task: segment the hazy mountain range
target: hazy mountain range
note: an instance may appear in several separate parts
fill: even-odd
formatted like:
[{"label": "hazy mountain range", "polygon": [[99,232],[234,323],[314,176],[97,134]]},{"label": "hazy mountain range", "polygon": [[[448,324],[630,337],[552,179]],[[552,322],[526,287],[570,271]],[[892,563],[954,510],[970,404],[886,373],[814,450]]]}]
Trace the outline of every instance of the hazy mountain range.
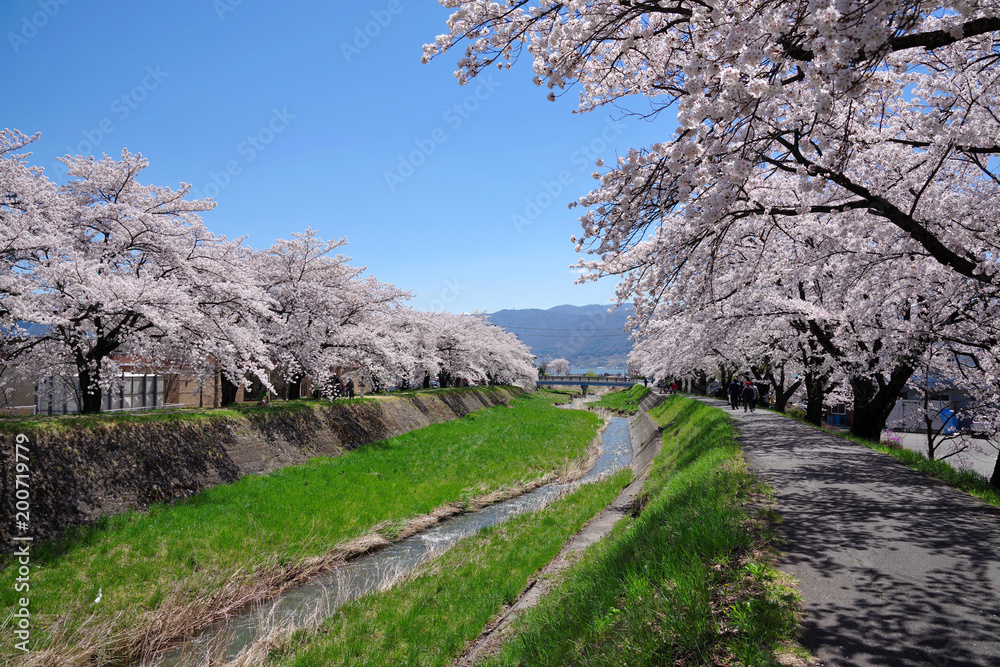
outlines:
[{"label": "hazy mountain range", "polygon": [[572,367],[623,367],[632,344],[624,328],[631,309],[621,308],[608,314],[608,306],[600,305],[578,306],[562,305],[545,310],[539,309],[507,309],[498,311],[489,315],[490,321],[514,333],[527,345],[538,358],[537,364],[557,358],[566,358]]}]

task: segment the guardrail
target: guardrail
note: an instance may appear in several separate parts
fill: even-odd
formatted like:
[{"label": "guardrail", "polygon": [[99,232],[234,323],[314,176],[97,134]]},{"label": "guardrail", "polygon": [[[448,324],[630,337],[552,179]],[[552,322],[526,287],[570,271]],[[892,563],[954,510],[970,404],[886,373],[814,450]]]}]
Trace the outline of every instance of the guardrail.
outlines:
[{"label": "guardrail", "polygon": [[0,415],[5,416],[32,416],[36,414],[36,405],[29,405],[27,406],[10,406],[0,407]]},{"label": "guardrail", "polygon": [[187,407],[186,404],[180,403],[174,404],[164,404],[144,406],[139,406],[127,408],[119,408],[106,410],[102,410],[102,414],[122,412],[131,412],[157,410],[162,410],[182,408]]},{"label": "guardrail", "polygon": [[630,387],[642,381],[629,378],[575,377],[557,377],[547,376],[546,378],[537,380],[535,385],[576,385],[599,386],[626,386]]}]

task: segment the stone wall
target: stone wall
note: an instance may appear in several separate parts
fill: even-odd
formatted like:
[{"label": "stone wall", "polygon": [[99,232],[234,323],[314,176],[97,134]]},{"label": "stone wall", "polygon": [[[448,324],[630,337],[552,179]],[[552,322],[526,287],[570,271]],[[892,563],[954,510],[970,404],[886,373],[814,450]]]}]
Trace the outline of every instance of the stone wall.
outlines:
[{"label": "stone wall", "polygon": [[455,419],[479,409],[508,403],[523,390],[513,388],[491,388],[330,403],[304,402],[245,411],[208,411],[191,414],[165,413],[124,419],[96,418],[64,422],[4,423],[0,435],[4,442],[0,455],[3,516],[12,518],[0,523],[0,549],[9,550],[14,508],[14,442],[19,430],[27,436],[30,453],[30,534],[37,540],[55,536],[66,527],[90,523],[103,516],[184,498],[210,486],[234,481],[246,474],[262,474],[321,455],[330,456],[428,425]]}]

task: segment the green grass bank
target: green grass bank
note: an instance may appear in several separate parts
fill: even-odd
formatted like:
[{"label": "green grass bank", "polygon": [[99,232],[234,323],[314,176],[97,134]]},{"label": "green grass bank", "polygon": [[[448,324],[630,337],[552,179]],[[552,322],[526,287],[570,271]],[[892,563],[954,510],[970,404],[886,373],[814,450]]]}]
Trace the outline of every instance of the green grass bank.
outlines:
[{"label": "green grass bank", "polygon": [[651,393],[651,389],[642,385],[637,384],[626,391],[617,391],[604,395],[597,401],[592,404],[593,407],[604,408],[623,415],[631,415],[637,413],[639,404],[645,397]]},{"label": "green grass bank", "polygon": [[[245,476],[232,484],[218,485],[172,505],[155,504],[146,512],[126,512],[70,532],[64,539],[36,545],[32,552],[31,601],[33,620],[32,646],[38,659],[50,645],[53,665],[106,664],[153,649],[255,599],[267,597],[286,586],[324,571],[344,556],[393,539],[467,507],[473,499],[493,494],[495,498],[552,475],[586,453],[601,422],[594,414],[554,408],[550,394],[538,393],[514,398],[509,405],[480,410],[460,419],[422,428],[333,457],[321,457],[262,476]],[[14,609],[16,567],[7,558],[0,581],[3,608]],[[0,655],[10,657],[8,644]]]},{"label": "green grass bank", "polygon": [[769,489],[749,473],[735,440],[732,423],[723,411],[674,395],[648,413],[663,427],[663,445],[640,497],[641,513],[619,523],[608,538],[591,548],[541,604],[521,617],[501,652],[490,659],[488,665],[779,665],[778,658],[801,651],[795,644],[797,597],[772,566],[774,534],[766,505]]},{"label": "green grass bank", "polygon": [[315,665],[450,665],[466,646],[479,635],[490,620],[516,600],[534,574],[556,556],[565,542],[582,528],[583,524],[607,505],[631,479],[631,471],[623,470],[606,480],[583,487],[538,512],[522,515],[465,539],[442,556],[426,564],[385,592],[369,595],[347,604],[316,630],[299,632],[271,654],[265,664],[286,667],[311,667]]},{"label": "green grass bank", "polygon": [[[333,455],[418,428],[454,419],[486,407],[505,404],[524,391],[511,387],[436,390],[419,395],[360,400],[275,402],[271,406],[84,416],[44,417],[0,421],[0,439],[11,443],[0,451],[0,508],[14,516],[14,486],[14,440],[25,442],[30,459],[31,501],[31,534],[36,540],[53,538],[68,526],[82,525],[130,509],[144,509],[155,503],[179,500],[214,485],[234,482],[243,475],[267,473],[291,464],[300,464],[317,455]],[[10,524],[0,525],[0,552],[11,550]]]}]

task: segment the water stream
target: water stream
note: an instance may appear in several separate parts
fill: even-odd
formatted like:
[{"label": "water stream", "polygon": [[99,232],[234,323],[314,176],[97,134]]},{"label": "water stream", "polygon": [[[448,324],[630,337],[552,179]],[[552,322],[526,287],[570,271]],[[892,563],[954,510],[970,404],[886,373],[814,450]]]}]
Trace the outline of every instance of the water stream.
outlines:
[{"label": "water stream", "polygon": [[286,592],[262,605],[247,610],[209,627],[195,638],[163,652],[150,661],[138,664],[162,667],[178,667],[206,664],[211,657],[214,665],[235,658],[241,650],[263,636],[271,629],[290,626],[310,627],[332,614],[340,605],[370,592],[389,587],[396,578],[444,551],[458,541],[488,526],[496,525],[518,514],[539,510],[564,493],[580,485],[596,481],[630,464],[632,451],[626,418],[613,418],[604,430],[599,457],[593,467],[576,482],[543,486],[529,493],[487,507],[479,511],[452,517],[419,534],[350,561],[332,572]]}]

